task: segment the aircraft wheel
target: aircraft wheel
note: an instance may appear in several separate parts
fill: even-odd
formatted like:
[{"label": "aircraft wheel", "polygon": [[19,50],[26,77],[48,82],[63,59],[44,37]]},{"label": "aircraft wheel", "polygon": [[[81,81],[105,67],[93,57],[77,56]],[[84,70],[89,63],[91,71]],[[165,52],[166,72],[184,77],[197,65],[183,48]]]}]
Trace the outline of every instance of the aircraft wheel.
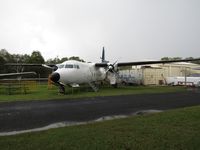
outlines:
[{"label": "aircraft wheel", "polygon": [[65,94],[65,90],[64,86],[59,86],[59,93],[64,94]]}]

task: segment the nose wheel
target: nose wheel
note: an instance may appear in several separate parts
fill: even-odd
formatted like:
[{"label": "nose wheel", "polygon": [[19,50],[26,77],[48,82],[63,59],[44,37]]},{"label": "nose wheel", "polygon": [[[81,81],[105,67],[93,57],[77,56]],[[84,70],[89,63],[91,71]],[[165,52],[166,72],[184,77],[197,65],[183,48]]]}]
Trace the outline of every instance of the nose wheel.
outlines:
[{"label": "nose wheel", "polygon": [[65,94],[65,89],[64,85],[59,84],[59,93],[64,94]]}]

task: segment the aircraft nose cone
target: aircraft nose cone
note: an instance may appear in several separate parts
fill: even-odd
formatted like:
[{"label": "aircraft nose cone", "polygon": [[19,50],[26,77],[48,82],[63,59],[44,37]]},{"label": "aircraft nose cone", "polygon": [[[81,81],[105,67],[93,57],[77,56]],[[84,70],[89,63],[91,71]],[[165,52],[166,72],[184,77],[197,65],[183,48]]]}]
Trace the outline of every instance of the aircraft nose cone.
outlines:
[{"label": "aircraft nose cone", "polygon": [[59,81],[60,77],[59,73],[55,72],[51,74],[50,79],[51,81],[55,82],[55,83]]}]

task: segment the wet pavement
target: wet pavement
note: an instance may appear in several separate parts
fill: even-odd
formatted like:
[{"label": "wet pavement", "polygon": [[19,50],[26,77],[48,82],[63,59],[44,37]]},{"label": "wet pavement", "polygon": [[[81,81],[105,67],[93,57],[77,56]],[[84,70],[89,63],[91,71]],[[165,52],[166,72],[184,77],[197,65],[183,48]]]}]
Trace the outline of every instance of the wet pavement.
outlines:
[{"label": "wet pavement", "polygon": [[87,98],[68,100],[56,100],[40,101],[20,102],[0,103],[0,133],[6,132],[27,130],[32,129],[44,127],[53,124],[61,122],[85,122],[94,120],[98,120],[100,118],[108,116],[120,116],[129,115],[138,112],[146,110],[166,110],[197,105],[200,105],[200,93],[193,91],[188,91],[188,92],[160,94],[145,94],[137,95],[115,96],[101,97],[91,98]]}]

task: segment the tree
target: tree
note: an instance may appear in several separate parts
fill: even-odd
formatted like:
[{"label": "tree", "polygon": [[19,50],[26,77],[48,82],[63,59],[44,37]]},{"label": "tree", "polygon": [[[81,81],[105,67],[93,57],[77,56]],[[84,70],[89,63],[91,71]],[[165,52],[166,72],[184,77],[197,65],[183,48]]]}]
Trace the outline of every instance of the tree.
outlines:
[{"label": "tree", "polygon": [[[183,58],[179,57],[164,57],[160,59],[164,61],[175,60],[181,60]],[[200,64],[200,61],[192,61],[192,63]],[[192,59],[190,60],[196,59],[192,57],[188,57],[184,59]]]},{"label": "tree", "polygon": [[33,63],[44,64],[45,62],[45,61],[43,57],[39,51],[33,51],[30,57],[29,63]]},{"label": "tree", "polygon": [[70,60],[76,60],[82,62],[86,62],[82,59],[81,59],[77,56],[73,56],[68,59]]},{"label": "tree", "polygon": [[181,57],[173,57],[172,60],[181,60],[183,58]]},{"label": "tree", "polygon": [[45,62],[48,64],[56,64],[60,63],[60,59],[58,57],[57,55],[57,57],[53,59],[49,59]]},{"label": "tree", "polygon": [[12,56],[6,49],[1,49],[0,52],[0,56],[4,58],[6,64],[7,63],[12,62],[13,61]]},{"label": "tree", "polygon": [[[1,59],[0,57],[1,61],[0,59],[1,63],[5,64],[6,63],[12,63],[13,62],[13,58],[11,54],[5,49],[1,49],[0,51],[0,55]],[[2,65],[0,72],[3,73],[12,72],[14,67],[10,66],[7,67],[3,66]]]},{"label": "tree", "polygon": [[160,59],[163,61],[168,61],[177,60],[181,60],[183,58],[179,57],[164,57]]},{"label": "tree", "polygon": [[0,73],[4,73],[5,71],[5,67],[2,65],[5,64],[5,60],[3,56],[0,55]]},{"label": "tree", "polygon": [[187,57],[184,59],[195,59],[192,57]]},{"label": "tree", "polygon": [[45,62],[48,64],[56,64],[63,63],[65,61],[72,60],[76,60],[82,62],[86,62],[82,59],[81,59],[77,56],[73,56],[69,58],[68,57],[64,57],[60,59],[57,57],[53,59],[49,59]]},{"label": "tree", "polygon": [[[200,64],[200,61],[193,61],[193,63]],[[188,57],[185,59],[195,59],[192,57]]]},{"label": "tree", "polygon": [[70,60],[66,57],[65,57],[61,59],[60,62],[61,63],[65,61]]},{"label": "tree", "polygon": [[0,65],[1,65],[5,64],[5,60],[3,56],[0,55]]}]

